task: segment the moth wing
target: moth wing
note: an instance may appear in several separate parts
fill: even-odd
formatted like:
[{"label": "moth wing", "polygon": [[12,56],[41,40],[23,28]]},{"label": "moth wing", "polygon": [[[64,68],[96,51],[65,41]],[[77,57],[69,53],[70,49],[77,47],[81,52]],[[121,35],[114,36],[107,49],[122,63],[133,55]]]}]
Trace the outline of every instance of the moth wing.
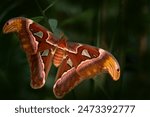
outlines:
[{"label": "moth wing", "polygon": [[[104,71],[109,73],[113,79],[114,80],[118,80],[120,76],[120,67],[117,60],[116,60],[114,56],[107,51],[100,48],[97,48],[89,45],[83,44],[85,45],[79,44],[72,52],[68,51],[68,55],[73,64],[76,68],[77,73],[83,78],[86,78],[94,76],[103,72],[105,72]],[[74,54],[72,53],[75,52]]]},{"label": "moth wing", "polygon": [[45,80],[46,80],[52,63],[52,57],[53,57],[50,51],[51,50],[44,50],[43,52],[39,52],[36,54],[32,55],[28,55],[29,65],[30,63],[31,79],[31,87],[35,89],[37,89],[43,87],[44,83],[45,85]]},{"label": "moth wing", "polygon": [[77,85],[82,81],[86,79],[101,73],[104,71],[107,71],[112,76],[114,80],[117,80],[119,78],[120,74],[120,70],[119,65],[116,59],[108,52],[102,49],[87,45],[83,45],[76,43],[68,45],[70,46],[70,50],[68,46],[67,57],[63,60],[62,64],[59,69],[57,75],[57,79],[53,89],[56,96],[57,98],[62,97]]},{"label": "moth wing", "polygon": [[68,51],[66,51],[66,58],[64,59],[59,67],[56,77],[56,81],[54,86],[53,89],[54,93],[57,98],[61,98],[62,97],[77,85],[83,80],[83,77],[77,72],[77,68],[78,66],[81,62],[86,60],[89,59],[89,56],[82,56],[87,53],[82,53],[82,49],[81,46],[83,45],[76,43],[68,43]]},{"label": "moth wing", "polygon": [[53,87],[53,91],[55,95],[57,98],[61,98],[73,88],[74,88],[75,84],[79,82],[80,78],[81,77],[77,74],[76,69],[74,66],[70,66],[71,63],[66,63],[68,62],[70,58],[67,56],[62,62],[62,63],[59,68],[56,76],[56,81]]},{"label": "moth wing", "polygon": [[42,58],[40,54],[41,53],[36,53],[38,54],[31,55],[27,55],[29,63],[31,75],[31,87],[35,89],[41,88],[45,83],[45,79],[44,64]]}]

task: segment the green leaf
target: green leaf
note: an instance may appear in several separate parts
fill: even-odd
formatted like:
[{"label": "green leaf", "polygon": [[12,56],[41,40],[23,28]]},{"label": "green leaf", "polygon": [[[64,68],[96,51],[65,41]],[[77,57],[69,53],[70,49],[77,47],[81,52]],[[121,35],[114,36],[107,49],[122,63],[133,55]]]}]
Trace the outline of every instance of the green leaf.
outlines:
[{"label": "green leaf", "polygon": [[63,38],[61,37],[63,33],[60,29],[55,29],[55,31],[53,32],[56,37],[59,38]]},{"label": "green leaf", "polygon": [[56,32],[55,31],[57,27],[58,22],[57,21],[56,19],[49,19],[48,21],[51,28],[52,32]]}]

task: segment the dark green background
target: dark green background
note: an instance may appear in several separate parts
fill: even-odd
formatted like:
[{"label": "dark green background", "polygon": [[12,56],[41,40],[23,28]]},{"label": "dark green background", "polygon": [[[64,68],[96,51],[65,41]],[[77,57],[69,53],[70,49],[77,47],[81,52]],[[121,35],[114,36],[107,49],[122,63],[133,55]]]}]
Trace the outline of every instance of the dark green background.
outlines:
[{"label": "dark green background", "polygon": [[108,73],[83,82],[62,99],[150,99],[150,66],[149,68],[150,62],[150,0],[58,0],[54,1],[50,0],[5,0],[0,2],[0,99],[56,99],[52,92],[52,88],[54,84],[54,80],[57,70],[54,66],[52,68],[50,72],[45,86],[41,89],[35,90],[30,87],[30,75],[29,68],[25,54],[20,47],[19,41],[15,34],[11,34],[5,35],[2,32],[2,28],[5,22],[9,19],[18,16],[22,16],[30,18],[34,18],[35,20],[40,21],[39,23],[51,30],[51,28],[48,22],[48,19],[56,19],[58,22],[58,28],[62,30],[69,39],[69,41],[89,44],[95,46],[105,49],[109,51],[116,57],[120,64],[121,68],[121,75],[120,80],[116,82],[112,80]]}]

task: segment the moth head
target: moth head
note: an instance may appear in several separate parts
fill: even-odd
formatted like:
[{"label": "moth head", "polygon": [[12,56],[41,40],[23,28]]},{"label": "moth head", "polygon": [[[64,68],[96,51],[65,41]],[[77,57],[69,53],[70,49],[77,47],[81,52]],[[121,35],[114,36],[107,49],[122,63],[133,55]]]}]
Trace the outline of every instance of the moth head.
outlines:
[{"label": "moth head", "polygon": [[22,28],[22,21],[21,17],[16,17],[18,18],[14,18],[7,21],[4,25],[3,29],[3,33],[17,32],[21,32],[20,31]]}]

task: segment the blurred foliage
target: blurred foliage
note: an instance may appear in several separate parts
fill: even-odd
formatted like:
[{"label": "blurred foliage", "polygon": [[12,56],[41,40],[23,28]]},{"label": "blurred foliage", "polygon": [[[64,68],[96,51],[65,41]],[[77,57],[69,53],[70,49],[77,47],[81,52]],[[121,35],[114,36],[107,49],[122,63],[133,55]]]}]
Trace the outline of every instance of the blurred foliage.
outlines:
[{"label": "blurred foliage", "polygon": [[[14,34],[10,34],[6,35],[2,34],[2,28],[5,22],[9,19],[18,16],[22,16],[30,18],[38,22],[50,30],[53,30],[57,26],[62,31],[63,31],[70,41],[74,42],[85,43],[99,47],[105,49],[109,51],[116,57],[120,64],[121,68],[121,76],[119,81],[113,81],[109,75],[105,74],[98,76],[93,79],[87,80],[83,82],[62,99],[150,99],[150,61],[150,31],[149,27],[150,23],[150,1],[146,0],[79,0],[81,1],[73,0],[6,0],[1,2],[0,7],[0,79],[0,99],[56,99],[52,91],[53,86],[55,77],[57,70],[53,65],[50,72],[45,86],[41,89],[35,90],[30,87],[30,74],[26,56],[20,47],[20,45],[17,36]],[[50,22],[54,22],[57,24],[53,24],[53,29],[51,27]]]}]

